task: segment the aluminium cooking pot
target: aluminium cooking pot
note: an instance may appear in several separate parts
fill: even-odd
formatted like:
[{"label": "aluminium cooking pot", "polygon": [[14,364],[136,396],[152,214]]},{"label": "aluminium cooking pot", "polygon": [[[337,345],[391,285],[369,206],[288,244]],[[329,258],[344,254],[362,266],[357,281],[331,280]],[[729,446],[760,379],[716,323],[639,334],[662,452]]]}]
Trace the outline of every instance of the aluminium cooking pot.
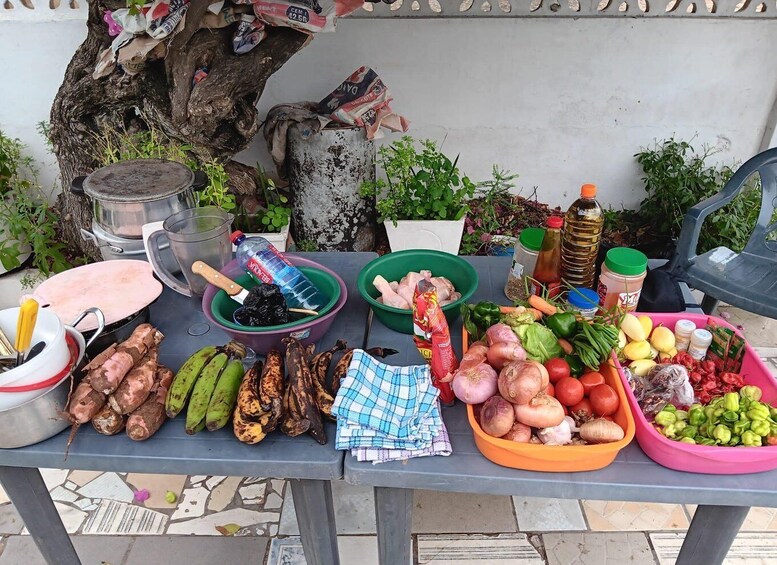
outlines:
[{"label": "aluminium cooking pot", "polygon": [[94,221],[109,234],[120,237],[142,239],[142,225],[152,222],[162,221],[177,212],[195,207],[194,191],[206,187],[208,182],[207,176],[201,171],[193,172],[186,166],[173,161],[154,159],[139,159],[122,161],[100,168],[88,175],[74,178],[70,188],[72,194],[88,196],[92,203]]}]

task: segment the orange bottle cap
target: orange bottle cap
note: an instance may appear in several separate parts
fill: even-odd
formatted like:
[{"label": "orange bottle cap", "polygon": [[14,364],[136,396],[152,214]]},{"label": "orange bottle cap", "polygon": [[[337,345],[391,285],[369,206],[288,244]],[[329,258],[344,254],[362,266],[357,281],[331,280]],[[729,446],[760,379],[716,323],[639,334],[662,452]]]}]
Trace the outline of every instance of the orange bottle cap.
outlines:
[{"label": "orange bottle cap", "polygon": [[596,196],[597,188],[596,184],[583,184],[581,188],[581,192],[580,193],[583,198],[593,198]]}]

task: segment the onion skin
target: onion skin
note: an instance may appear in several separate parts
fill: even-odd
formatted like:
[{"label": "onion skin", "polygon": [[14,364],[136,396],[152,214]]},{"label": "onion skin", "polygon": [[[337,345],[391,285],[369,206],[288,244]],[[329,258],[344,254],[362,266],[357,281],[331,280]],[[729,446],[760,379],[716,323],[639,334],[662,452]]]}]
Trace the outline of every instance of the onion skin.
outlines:
[{"label": "onion skin", "polygon": [[519,422],[515,422],[510,430],[506,435],[502,436],[503,439],[520,443],[529,443],[532,435],[531,427],[525,425]]},{"label": "onion skin", "polygon": [[520,343],[520,340],[511,327],[503,323],[498,323],[491,326],[486,332],[486,336],[488,345],[491,346],[498,343]]},{"label": "onion skin", "polygon": [[591,444],[598,444],[615,442],[622,440],[625,436],[623,429],[617,423],[601,418],[597,418],[581,425],[579,430],[580,438]]},{"label": "onion skin", "polygon": [[499,342],[489,347],[487,354],[487,359],[489,364],[498,371],[502,369],[507,364],[514,361],[522,361],[526,359],[526,353],[519,343],[515,342]]},{"label": "onion skin", "polygon": [[549,374],[547,368],[543,364],[536,361],[530,360],[532,361],[528,361],[533,364],[537,367],[540,372],[542,378],[542,382],[543,390],[548,386],[549,382]]},{"label": "onion skin", "polygon": [[498,377],[496,372],[491,366],[482,361],[479,365],[464,370],[460,369],[456,372],[451,384],[454,394],[458,399],[467,404],[478,404],[484,402],[491,397],[497,394],[498,388],[497,383]]},{"label": "onion skin", "polygon": [[527,404],[522,405],[514,404],[515,419],[519,422],[535,428],[549,428],[557,426],[563,421],[565,416],[563,408],[560,402],[554,398],[541,393],[532,398]]},{"label": "onion skin", "polygon": [[512,405],[500,396],[496,395],[488,399],[483,405],[480,415],[480,421],[481,427],[485,433],[494,437],[501,437],[507,434],[512,428],[515,421],[515,415]]},{"label": "onion skin", "polygon": [[499,374],[498,385],[499,393],[507,400],[515,404],[526,404],[534,397],[543,390],[541,374],[531,363],[523,361],[518,361],[506,365]]}]

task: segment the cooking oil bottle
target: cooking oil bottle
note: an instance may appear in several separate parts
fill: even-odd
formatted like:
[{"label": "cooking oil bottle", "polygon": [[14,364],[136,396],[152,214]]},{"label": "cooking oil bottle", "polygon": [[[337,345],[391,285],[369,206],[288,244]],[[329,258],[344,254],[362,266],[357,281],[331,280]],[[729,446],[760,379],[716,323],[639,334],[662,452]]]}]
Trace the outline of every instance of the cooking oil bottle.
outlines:
[{"label": "cooking oil bottle", "polygon": [[595,276],[595,266],[603,228],[604,218],[603,210],[595,198],[597,189],[595,184],[584,184],[581,188],[580,197],[571,205],[566,214],[562,232],[561,263],[562,279],[573,287],[592,288]]}]

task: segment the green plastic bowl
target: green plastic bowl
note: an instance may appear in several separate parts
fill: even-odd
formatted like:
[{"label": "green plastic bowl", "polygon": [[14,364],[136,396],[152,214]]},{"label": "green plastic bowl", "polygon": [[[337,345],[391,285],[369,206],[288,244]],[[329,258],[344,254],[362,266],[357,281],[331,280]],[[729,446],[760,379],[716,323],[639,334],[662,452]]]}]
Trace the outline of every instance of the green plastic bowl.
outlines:
[{"label": "green plastic bowl", "polygon": [[372,283],[376,275],[381,275],[389,281],[398,281],[410,271],[430,270],[434,276],[442,276],[448,278],[462,297],[458,300],[442,308],[450,327],[459,316],[461,304],[467,301],[477,289],[478,277],[474,268],[466,261],[455,255],[433,250],[415,249],[389,253],[369,262],[361,271],[357,283],[358,289],[363,298],[369,303],[376,317],[385,325],[395,331],[407,334],[413,334],[412,311],[384,305],[375,299],[381,295]]},{"label": "green plastic bowl", "polygon": [[[320,310],[318,316],[305,316],[288,323],[280,325],[257,327],[249,327],[234,323],[233,312],[242,305],[232,299],[222,290],[218,291],[212,300],[211,311],[215,319],[221,324],[228,328],[248,332],[265,332],[290,328],[309,322],[325,314],[333,308],[341,294],[339,283],[332,275],[316,268],[301,266],[299,268],[322,294],[329,297],[327,304]],[[259,284],[248,274],[242,274],[233,280],[248,290]]]}]

